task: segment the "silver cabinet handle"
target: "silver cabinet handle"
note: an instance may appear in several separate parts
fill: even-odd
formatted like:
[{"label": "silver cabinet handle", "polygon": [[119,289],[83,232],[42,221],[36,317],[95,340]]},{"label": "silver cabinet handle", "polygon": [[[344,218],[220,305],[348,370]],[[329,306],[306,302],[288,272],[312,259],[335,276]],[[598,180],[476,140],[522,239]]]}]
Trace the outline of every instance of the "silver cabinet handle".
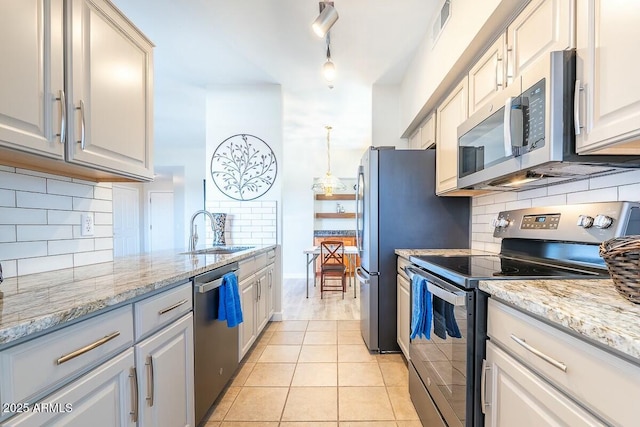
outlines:
[{"label": "silver cabinet handle", "polygon": [[507,84],[509,84],[509,79],[513,78],[513,68],[514,56],[513,47],[509,46],[507,46]]},{"label": "silver cabinet handle", "polygon": [[497,55],[496,62],[496,71],[495,75],[496,79],[495,78],[496,91],[503,87],[504,86],[503,79],[502,64],[503,58],[499,55]]},{"label": "silver cabinet handle", "polygon": [[567,371],[567,367],[564,363],[560,362],[549,356],[540,351],[526,343],[524,339],[521,339],[516,336],[512,334],[510,338],[520,345],[528,351],[539,357],[565,373]]},{"label": "silver cabinet handle", "polygon": [[270,277],[269,287],[271,290],[273,283],[273,271],[269,271],[269,279]]},{"label": "silver cabinet handle", "polygon": [[66,107],[66,98],[64,90],[59,90],[59,97],[55,98],[57,102],[60,101],[61,114],[60,123],[60,133],[55,135],[60,137],[60,144],[64,144],[66,140],[66,120],[67,122],[66,115],[67,110]]},{"label": "silver cabinet handle", "polygon": [[119,336],[121,332],[116,331],[86,346],[58,358],[56,364],[60,365],[79,356],[92,350],[106,343]]},{"label": "silver cabinet handle", "polygon": [[81,137],[80,141],[76,141],[81,144],[81,149],[84,150],[85,148],[85,112],[84,103],[81,99],[80,102],[80,106],[75,109],[80,110],[81,120]]},{"label": "silver cabinet handle", "polygon": [[153,359],[153,355],[148,355],[146,359],[145,365],[147,369],[147,395],[146,399],[150,407],[152,407],[154,403],[154,376]]},{"label": "silver cabinet handle", "polygon": [[130,368],[129,378],[131,378],[132,398],[132,409],[130,413],[133,422],[137,423],[138,419],[138,387],[137,372],[135,367]]},{"label": "silver cabinet handle", "polygon": [[184,299],[168,307],[162,309],[158,311],[159,316],[160,315],[163,315],[175,309],[188,302],[188,299]]},{"label": "silver cabinet handle", "polygon": [[575,83],[574,100],[574,125],[575,135],[580,135],[582,127],[580,123],[580,92],[584,90],[584,88],[581,84],[581,80],[576,79]]},{"label": "silver cabinet handle", "polygon": [[491,370],[491,367],[487,363],[486,359],[483,359],[482,364],[481,387],[481,409],[483,414],[487,413],[486,412],[486,407],[488,407],[492,404],[486,402],[486,382],[487,372]]}]

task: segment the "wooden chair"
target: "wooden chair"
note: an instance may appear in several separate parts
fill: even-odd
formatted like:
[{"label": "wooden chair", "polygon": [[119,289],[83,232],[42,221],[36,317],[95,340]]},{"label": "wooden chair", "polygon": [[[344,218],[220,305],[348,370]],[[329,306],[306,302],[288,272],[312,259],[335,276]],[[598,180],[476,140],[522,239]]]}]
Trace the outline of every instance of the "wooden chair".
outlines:
[{"label": "wooden chair", "polygon": [[[321,265],[320,269],[321,297],[322,300],[324,290],[341,290],[343,300],[346,290],[346,272],[347,268],[345,264],[344,247],[344,243],[340,241],[332,241],[328,240],[321,242],[320,253]],[[342,285],[328,285],[326,282],[328,278],[335,280],[340,279]]]}]

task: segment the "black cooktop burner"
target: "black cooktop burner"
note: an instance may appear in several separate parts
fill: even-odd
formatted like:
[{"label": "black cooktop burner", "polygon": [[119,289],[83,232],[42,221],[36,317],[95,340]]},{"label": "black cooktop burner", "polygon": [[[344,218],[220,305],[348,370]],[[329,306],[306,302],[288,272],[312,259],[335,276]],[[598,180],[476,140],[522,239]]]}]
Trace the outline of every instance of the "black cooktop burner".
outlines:
[{"label": "black cooktop burner", "polygon": [[497,255],[474,255],[470,256],[412,256],[412,261],[429,271],[449,277],[455,275],[462,276],[467,279],[479,280],[495,278],[511,278],[515,277],[526,278],[576,278],[599,277],[607,274],[605,270],[602,271],[578,267],[572,268],[556,265],[540,264],[530,261]]}]

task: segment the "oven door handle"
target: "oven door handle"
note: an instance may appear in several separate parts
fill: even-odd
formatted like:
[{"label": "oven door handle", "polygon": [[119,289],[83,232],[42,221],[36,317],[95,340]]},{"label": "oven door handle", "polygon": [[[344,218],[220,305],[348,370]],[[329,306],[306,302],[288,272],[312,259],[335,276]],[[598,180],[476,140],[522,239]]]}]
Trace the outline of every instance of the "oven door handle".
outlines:
[{"label": "oven door handle", "polygon": [[433,294],[455,306],[466,306],[466,292],[458,289],[451,285],[442,284],[438,285],[434,283],[420,273],[420,271],[406,265],[405,270],[411,282],[415,275],[424,279],[427,281],[427,289]]}]

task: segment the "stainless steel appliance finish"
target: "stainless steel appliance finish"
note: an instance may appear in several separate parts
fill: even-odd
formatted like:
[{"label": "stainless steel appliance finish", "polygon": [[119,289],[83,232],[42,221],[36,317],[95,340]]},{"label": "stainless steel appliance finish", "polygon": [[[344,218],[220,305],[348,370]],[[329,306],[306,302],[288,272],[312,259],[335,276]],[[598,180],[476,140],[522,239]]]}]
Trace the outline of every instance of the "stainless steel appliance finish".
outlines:
[{"label": "stainless steel appliance finish", "polygon": [[361,263],[356,273],[360,283],[361,333],[370,351],[391,352],[400,351],[396,339],[396,262],[395,249],[400,248],[408,249],[429,247],[436,248],[469,248],[470,199],[439,197],[435,195],[435,150],[397,150],[393,147],[371,147],[364,153],[358,171],[356,203],[357,208],[357,241]]},{"label": "stainless steel appliance finish", "polygon": [[[410,342],[410,392],[412,400],[423,422],[430,425],[478,427],[485,424],[480,400],[481,388],[482,363],[485,356],[487,295],[476,288],[479,280],[569,279],[583,279],[608,277],[606,266],[598,254],[599,244],[604,240],[619,236],[640,234],[640,203],[624,202],[604,202],[579,205],[540,207],[500,212],[494,222],[494,236],[502,238],[500,254],[489,255],[451,256],[411,256],[412,265],[406,268],[408,275],[418,275],[426,279],[434,295],[441,297],[439,287],[448,292],[452,291],[456,298],[448,300],[454,305],[454,313],[464,339],[448,338],[444,340],[432,336],[431,340],[415,339]],[[461,291],[466,297],[467,304],[462,305],[459,298]]]},{"label": "stainless steel appliance finish", "polygon": [[194,349],[195,357],[194,364],[195,378],[194,382],[195,394],[195,415],[196,425],[199,425],[239,365],[239,331],[237,327],[229,328],[226,321],[218,321],[219,288],[222,284],[222,278],[226,273],[238,270],[238,263],[232,263],[193,278],[194,299]]},{"label": "stainless steel appliance finish", "polygon": [[575,75],[575,50],[553,52],[542,58],[506,89],[496,94],[492,100],[458,127],[458,187],[467,189],[498,188],[506,189],[531,188],[591,176],[603,175],[640,167],[640,156],[617,156],[577,155],[575,149],[574,113]]}]

